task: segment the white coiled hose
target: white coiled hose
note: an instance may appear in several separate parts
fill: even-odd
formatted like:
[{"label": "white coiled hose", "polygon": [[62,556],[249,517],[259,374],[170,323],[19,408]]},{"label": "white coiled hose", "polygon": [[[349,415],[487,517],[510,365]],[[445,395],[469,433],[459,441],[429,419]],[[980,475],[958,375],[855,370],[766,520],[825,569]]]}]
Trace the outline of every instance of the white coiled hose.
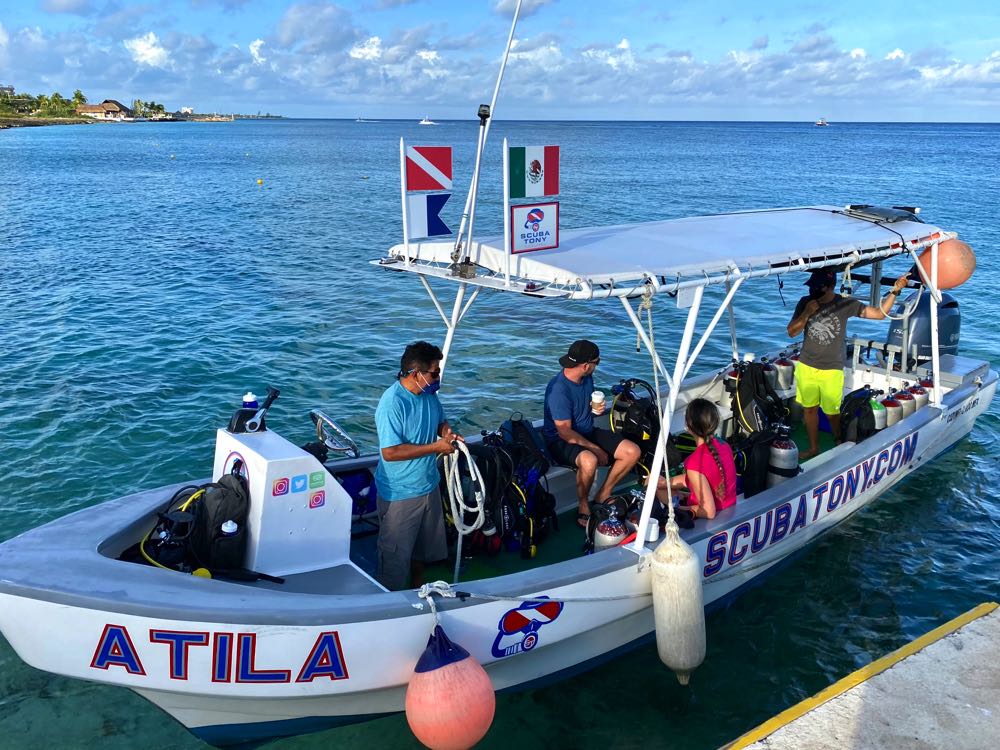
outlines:
[{"label": "white coiled hose", "polygon": [[[446,486],[451,513],[455,527],[459,534],[456,549],[454,576],[454,583],[458,582],[462,548],[464,536],[468,535],[483,527],[486,519],[485,500],[485,485],[479,469],[463,441],[455,441],[456,452],[443,456]],[[467,465],[472,492],[472,504],[466,498],[459,466],[463,456]],[[464,519],[467,512],[475,515],[473,521],[467,525]]]}]

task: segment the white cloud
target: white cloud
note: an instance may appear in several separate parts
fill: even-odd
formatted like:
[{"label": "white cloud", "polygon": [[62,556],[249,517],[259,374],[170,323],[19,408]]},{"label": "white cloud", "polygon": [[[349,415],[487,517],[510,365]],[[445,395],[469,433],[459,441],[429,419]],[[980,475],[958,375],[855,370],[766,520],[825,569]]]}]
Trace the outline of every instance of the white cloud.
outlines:
[{"label": "white cloud", "polygon": [[266,58],[260,53],[260,51],[265,42],[261,39],[257,39],[249,44],[249,50],[255,64],[260,65],[266,62]]},{"label": "white cloud", "polygon": [[418,50],[417,53],[418,57],[426,62],[433,62],[441,60],[436,50],[428,50],[424,49],[422,50]]},{"label": "white cloud", "polygon": [[906,55],[901,49],[897,48],[885,56],[885,60],[901,60],[906,58]]},{"label": "white cloud", "polygon": [[866,59],[867,55],[866,51],[862,48],[855,48],[850,51],[850,58],[857,60],[861,60]]},{"label": "white cloud", "polygon": [[[525,18],[535,13],[541,8],[551,3],[554,0],[522,0],[521,8],[519,18]],[[496,0],[493,4],[493,11],[498,14],[503,16],[512,17],[514,10],[516,6],[517,0]]]},{"label": "white cloud", "polygon": [[161,45],[160,41],[154,32],[149,32],[145,35],[122,41],[135,63],[164,69],[170,67],[170,56],[166,49]]},{"label": "white cloud", "polygon": [[382,56],[381,42],[381,38],[377,36],[371,36],[364,42],[353,47],[349,51],[349,56],[355,59],[369,61],[377,60]]},{"label": "white cloud", "polygon": [[43,0],[41,4],[42,9],[50,13],[65,13],[83,15],[89,15],[94,10],[90,0]]},{"label": "white cloud", "polygon": [[4,27],[2,23],[0,23],[0,47],[6,47],[10,40],[9,34]]}]

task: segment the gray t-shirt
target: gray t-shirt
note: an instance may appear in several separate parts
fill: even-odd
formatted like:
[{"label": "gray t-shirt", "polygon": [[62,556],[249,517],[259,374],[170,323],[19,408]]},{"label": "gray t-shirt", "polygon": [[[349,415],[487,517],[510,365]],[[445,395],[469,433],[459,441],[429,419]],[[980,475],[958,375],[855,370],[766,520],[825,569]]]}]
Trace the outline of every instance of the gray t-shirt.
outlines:
[{"label": "gray t-shirt", "polygon": [[[855,299],[835,295],[833,300],[824,304],[809,318],[804,329],[804,341],[800,356],[800,361],[814,368],[824,370],[843,369],[845,362],[845,345],[846,323],[850,318],[860,316],[866,307],[865,303]],[[800,299],[793,315],[793,320],[801,315],[810,298],[806,296]]]}]

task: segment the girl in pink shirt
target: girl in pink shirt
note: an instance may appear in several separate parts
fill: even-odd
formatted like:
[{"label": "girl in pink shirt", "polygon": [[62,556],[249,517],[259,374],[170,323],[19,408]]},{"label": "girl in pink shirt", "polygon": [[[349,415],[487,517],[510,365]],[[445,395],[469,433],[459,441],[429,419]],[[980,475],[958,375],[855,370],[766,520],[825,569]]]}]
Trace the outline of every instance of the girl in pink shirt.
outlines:
[{"label": "girl in pink shirt", "polygon": [[[671,478],[670,487],[674,490],[687,490],[691,495],[683,505],[697,517],[709,519],[714,518],[718,511],[731,506],[736,503],[736,470],[732,451],[729,445],[715,437],[720,418],[717,407],[709,400],[698,398],[688,404],[685,415],[687,431],[696,439],[696,449],[684,462],[685,473]],[[657,487],[666,495],[666,481],[661,476]],[[670,502],[669,497],[661,498],[661,502]]]}]

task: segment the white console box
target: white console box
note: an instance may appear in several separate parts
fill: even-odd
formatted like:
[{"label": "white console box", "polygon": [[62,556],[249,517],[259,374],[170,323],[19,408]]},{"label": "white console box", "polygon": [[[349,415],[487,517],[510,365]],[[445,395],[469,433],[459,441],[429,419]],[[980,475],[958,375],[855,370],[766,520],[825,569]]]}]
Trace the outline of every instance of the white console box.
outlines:
[{"label": "white console box", "polygon": [[278,576],[331,567],[349,561],[352,502],[349,495],[317,459],[272,431],[237,434],[218,429],[213,475],[216,481],[231,470],[237,460],[243,461],[250,494],[246,567],[251,570]]}]

